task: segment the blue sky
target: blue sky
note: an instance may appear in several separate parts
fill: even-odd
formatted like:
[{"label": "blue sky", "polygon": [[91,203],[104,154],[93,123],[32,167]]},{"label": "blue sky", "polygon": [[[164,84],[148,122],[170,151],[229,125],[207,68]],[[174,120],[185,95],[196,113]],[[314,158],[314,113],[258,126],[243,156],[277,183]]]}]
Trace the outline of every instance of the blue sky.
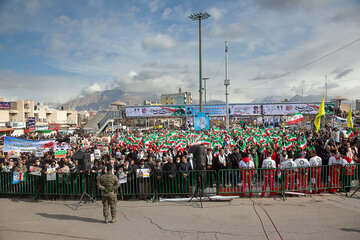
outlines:
[{"label": "blue sky", "polygon": [[309,62],[349,43],[360,37],[360,0],[319,0],[315,1],[299,0],[288,1],[282,0],[202,1],[170,1],[152,0],[127,1],[81,0],[77,1],[3,0],[0,4],[0,95],[8,99],[32,99],[39,101],[60,103],[92,92],[119,87],[129,92],[153,92],[159,94],[176,92],[178,88],[192,92],[196,100],[198,91],[198,25],[187,17],[193,12],[206,11],[213,15],[202,24],[203,50],[203,76],[210,78],[208,82],[208,98],[224,100],[224,38],[229,42],[230,102],[246,102],[272,95],[288,97],[301,93],[302,88],[305,94],[322,94],[325,74],[329,81],[329,95],[345,95],[352,99],[359,98],[360,62],[358,55],[360,48],[359,42],[325,59],[277,80],[272,80],[280,75]]}]

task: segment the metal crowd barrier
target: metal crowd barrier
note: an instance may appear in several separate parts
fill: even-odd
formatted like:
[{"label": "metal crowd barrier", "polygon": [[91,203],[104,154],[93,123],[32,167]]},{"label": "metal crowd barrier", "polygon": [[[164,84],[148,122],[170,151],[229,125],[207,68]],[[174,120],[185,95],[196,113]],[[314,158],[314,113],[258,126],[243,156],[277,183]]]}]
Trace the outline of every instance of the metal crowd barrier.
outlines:
[{"label": "metal crowd barrier", "polygon": [[225,169],[218,171],[218,176],[219,182],[218,187],[220,195],[235,195],[242,196],[249,195],[250,197],[256,194],[260,194],[263,196],[267,195],[272,196],[276,194],[283,195],[283,184],[282,177],[278,174],[283,172],[279,169],[262,169],[259,168],[255,169],[235,169],[229,170]]},{"label": "metal crowd barrier", "polygon": [[186,172],[162,172],[159,174],[154,176],[154,186],[155,190],[156,198],[163,197],[175,197],[179,196],[184,197],[188,197],[192,196],[200,191],[205,194],[216,194],[217,192],[216,186],[217,180],[215,171],[190,171]]},{"label": "metal crowd barrier", "polygon": [[355,188],[360,188],[360,172],[359,167],[360,169],[360,164],[349,164],[344,166],[342,170],[343,182],[343,187],[347,194],[353,186]]},{"label": "metal crowd barrier", "polygon": [[[348,192],[352,188],[360,188],[360,164],[350,164],[343,167],[339,166],[302,167],[287,169],[253,169],[249,170],[241,169],[224,169],[217,172],[213,171],[164,172],[158,174],[152,173],[147,177],[138,177],[134,174],[127,176],[126,183],[121,183],[117,193],[122,198],[136,196],[140,196],[157,198],[164,197],[190,197],[199,192],[210,194],[244,196],[252,196],[256,195],[265,196],[272,196],[276,194],[283,196],[287,194],[312,194],[321,192],[327,190],[334,192],[341,190]],[[57,174],[55,181],[47,181],[47,175],[38,176],[27,174],[26,181],[16,184],[12,184],[13,173],[0,173],[0,195],[7,195],[59,196],[79,196],[84,192],[96,197],[101,196],[101,192],[97,187],[97,174]]]}]

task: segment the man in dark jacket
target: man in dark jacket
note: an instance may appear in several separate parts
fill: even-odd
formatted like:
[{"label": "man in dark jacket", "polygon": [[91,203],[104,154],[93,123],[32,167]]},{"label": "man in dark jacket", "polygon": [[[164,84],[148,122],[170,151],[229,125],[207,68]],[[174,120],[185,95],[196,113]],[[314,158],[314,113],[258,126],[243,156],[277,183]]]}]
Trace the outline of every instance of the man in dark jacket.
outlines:
[{"label": "man in dark jacket", "polygon": [[242,158],[239,148],[235,148],[234,152],[229,155],[229,162],[228,169],[237,169],[230,172],[229,171],[230,178],[230,182],[234,188],[235,187],[236,187],[239,181],[239,164]]}]

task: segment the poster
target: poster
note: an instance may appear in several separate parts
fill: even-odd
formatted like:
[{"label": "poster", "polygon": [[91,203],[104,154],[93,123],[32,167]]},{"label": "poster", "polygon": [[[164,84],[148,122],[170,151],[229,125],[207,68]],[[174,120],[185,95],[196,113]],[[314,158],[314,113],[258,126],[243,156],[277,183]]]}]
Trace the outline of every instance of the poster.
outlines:
[{"label": "poster", "polygon": [[201,113],[203,114],[198,113],[194,118],[194,130],[198,131],[199,130],[209,130],[209,117],[205,115],[207,114]]},{"label": "poster", "polygon": [[59,150],[55,152],[55,158],[65,158],[66,156],[66,150]]},{"label": "poster", "polygon": [[41,172],[42,168],[33,166],[30,166],[29,169],[29,174],[34,175],[41,176]]},{"label": "poster", "polygon": [[13,175],[12,184],[17,184],[21,181],[26,181],[26,173],[14,172],[13,171]]},{"label": "poster", "polygon": [[52,173],[48,173],[47,176],[47,181],[56,181],[56,172],[50,172]]},{"label": "poster", "polygon": [[119,183],[122,184],[127,182],[127,174],[123,173],[125,172],[120,172],[119,177]]},{"label": "poster", "polygon": [[136,177],[139,178],[149,178],[150,176],[150,169],[137,169],[136,173]]},{"label": "poster", "polygon": [[20,156],[20,151],[18,150],[10,150],[12,151],[8,151],[8,157],[11,158],[19,158]]},{"label": "poster", "polygon": [[43,157],[44,155],[45,150],[44,149],[43,147],[38,147],[35,151],[35,156],[38,157]]},{"label": "poster", "polygon": [[97,159],[97,160],[101,158],[101,150],[97,149],[95,149],[94,152],[95,159]]}]

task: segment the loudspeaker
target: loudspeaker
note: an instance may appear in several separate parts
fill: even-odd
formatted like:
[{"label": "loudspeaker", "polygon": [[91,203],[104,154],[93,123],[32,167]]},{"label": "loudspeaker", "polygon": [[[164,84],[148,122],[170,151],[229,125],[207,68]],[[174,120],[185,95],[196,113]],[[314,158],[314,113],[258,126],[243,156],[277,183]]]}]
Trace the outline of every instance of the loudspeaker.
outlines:
[{"label": "loudspeaker", "polygon": [[198,171],[199,170],[205,170],[206,162],[206,154],[205,147],[204,145],[196,144],[198,145],[194,145],[190,146],[188,153],[193,153],[193,159],[196,165]]},{"label": "loudspeaker", "polygon": [[91,160],[90,153],[86,153],[82,151],[81,151],[74,153],[73,159],[78,161],[79,165],[79,169],[82,170],[90,170],[91,168]]}]

